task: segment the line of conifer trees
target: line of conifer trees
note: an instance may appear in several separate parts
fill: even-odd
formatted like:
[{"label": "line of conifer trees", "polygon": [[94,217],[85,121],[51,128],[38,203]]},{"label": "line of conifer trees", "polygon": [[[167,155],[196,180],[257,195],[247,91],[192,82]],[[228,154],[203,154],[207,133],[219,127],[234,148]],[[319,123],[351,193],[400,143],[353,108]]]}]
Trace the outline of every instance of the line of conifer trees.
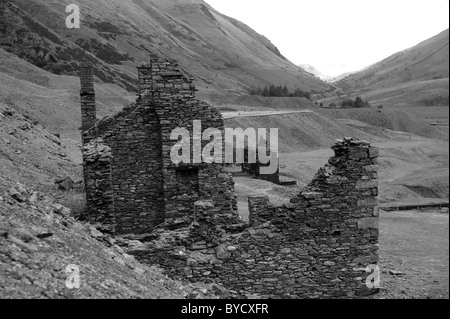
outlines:
[{"label": "line of conifer trees", "polygon": [[259,85],[257,89],[253,89],[250,93],[251,95],[255,95],[269,97],[301,97],[306,98],[311,101],[311,93],[297,88],[294,92],[290,92],[286,85],[284,87],[280,85],[278,86],[270,85],[269,87],[265,86],[267,87],[261,88]]},{"label": "line of conifer trees", "polygon": [[330,108],[335,108],[338,106],[340,106],[342,108],[365,108],[370,107],[370,103],[366,100],[367,101],[362,101],[364,100],[360,97],[358,95],[354,101],[351,99],[347,99],[337,104],[334,102],[329,105]]}]

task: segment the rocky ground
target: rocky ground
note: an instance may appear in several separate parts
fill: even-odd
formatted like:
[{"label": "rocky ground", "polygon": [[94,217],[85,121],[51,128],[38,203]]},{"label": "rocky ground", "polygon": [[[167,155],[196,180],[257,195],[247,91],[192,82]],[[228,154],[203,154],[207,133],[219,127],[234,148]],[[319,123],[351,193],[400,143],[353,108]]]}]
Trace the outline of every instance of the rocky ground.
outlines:
[{"label": "rocky ground", "polygon": [[[159,269],[141,264],[131,256],[125,253],[114,238],[100,232],[91,225],[77,221],[72,217],[69,209],[53,201],[39,192],[33,191],[19,184],[0,193],[0,298],[49,298],[53,299],[66,298],[112,298],[117,299],[166,298],[226,298],[232,296],[226,290],[216,285],[189,284],[171,280],[162,274]],[[77,288],[74,275],[79,274],[79,288]],[[4,190],[8,186],[1,184],[0,189]]]},{"label": "rocky ground", "polygon": [[[189,284],[172,280],[163,275],[159,269],[141,264],[123,251],[143,244],[138,241],[122,238],[114,238],[100,232],[92,225],[80,222],[70,217],[71,211],[39,192],[28,189],[22,185],[18,184],[0,193],[0,298],[162,298],[238,298],[236,294],[213,284]],[[448,298],[448,211],[381,213],[380,261],[381,279],[380,299],[407,299]],[[78,267],[80,276],[80,289],[69,289],[66,285],[69,276],[74,273],[71,265]],[[5,190],[8,186],[2,183],[0,189]],[[405,218],[411,221],[404,223]]]},{"label": "rocky ground", "polygon": [[[77,143],[57,134],[53,134],[41,124],[25,115],[19,110],[0,102],[0,298],[187,298],[227,298],[230,294],[219,286],[198,284],[194,285],[170,280],[158,269],[142,265],[132,257],[124,253],[118,244],[122,246],[128,244],[127,240],[117,241],[109,236],[101,233],[92,226],[74,219],[85,206],[85,198],[81,181],[80,149]],[[77,266],[80,272],[80,289],[68,289],[65,284],[73,265]]]},{"label": "rocky ground", "polygon": [[378,297],[382,299],[449,299],[449,217],[448,208],[440,210],[422,210],[395,212],[381,212],[380,217],[380,251],[381,289]]}]

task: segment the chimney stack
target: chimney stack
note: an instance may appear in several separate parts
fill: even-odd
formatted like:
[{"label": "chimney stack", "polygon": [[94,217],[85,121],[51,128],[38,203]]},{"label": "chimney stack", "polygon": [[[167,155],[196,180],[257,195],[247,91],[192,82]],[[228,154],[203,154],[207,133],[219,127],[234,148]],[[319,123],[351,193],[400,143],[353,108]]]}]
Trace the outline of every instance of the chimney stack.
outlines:
[{"label": "chimney stack", "polygon": [[[82,134],[90,129],[95,126],[96,122],[96,110],[95,95],[93,73],[93,69],[92,65],[87,64],[83,64],[80,68],[80,73],[81,89],[80,93],[81,103],[82,127],[81,125]],[[83,145],[86,141],[83,135]]]}]

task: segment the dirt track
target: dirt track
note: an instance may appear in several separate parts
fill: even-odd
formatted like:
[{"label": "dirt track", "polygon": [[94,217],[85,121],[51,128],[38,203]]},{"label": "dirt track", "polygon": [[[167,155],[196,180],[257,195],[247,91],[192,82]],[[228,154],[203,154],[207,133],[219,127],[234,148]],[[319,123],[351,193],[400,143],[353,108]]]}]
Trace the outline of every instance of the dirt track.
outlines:
[{"label": "dirt track", "polygon": [[226,119],[236,118],[251,117],[264,117],[276,115],[298,114],[299,113],[312,113],[312,111],[310,110],[300,110],[298,111],[262,111],[240,112],[222,112],[223,117]]}]

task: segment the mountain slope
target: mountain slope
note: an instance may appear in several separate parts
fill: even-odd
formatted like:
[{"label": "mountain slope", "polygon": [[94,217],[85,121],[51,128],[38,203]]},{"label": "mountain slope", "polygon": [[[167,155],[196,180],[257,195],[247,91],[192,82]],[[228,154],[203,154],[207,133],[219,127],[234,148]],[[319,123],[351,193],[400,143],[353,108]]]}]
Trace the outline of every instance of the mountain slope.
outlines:
[{"label": "mountain slope", "polygon": [[449,77],[449,30],[447,29],[439,34],[413,47],[397,53],[359,72],[353,74],[333,84],[349,92],[362,91],[371,91],[390,87],[409,82],[424,81]]},{"label": "mountain slope", "polygon": [[329,83],[333,83],[338,81],[354,73],[355,72],[346,72],[342,74],[335,76],[330,76],[325,74],[317,68],[315,66],[307,64],[303,64],[299,65],[299,67],[312,74],[318,78]]},{"label": "mountain slope", "polygon": [[36,0],[13,0],[0,3],[0,46],[36,65],[53,73],[74,75],[80,62],[88,61],[95,64],[95,75],[104,82],[116,83],[129,90],[135,89],[137,83],[136,76],[136,66],[148,60],[150,54],[159,54],[179,61],[182,66],[197,79],[197,85],[202,93],[243,93],[250,88],[272,84],[285,84],[292,89],[296,87],[317,92],[332,90],[330,86],[286,60],[271,42],[242,23],[219,13],[202,0],[178,0],[174,1],[156,0],[151,1],[137,0],[81,0],[77,1],[81,11],[81,29],[67,29],[65,25],[67,3],[62,0],[47,2]]},{"label": "mountain slope", "polygon": [[[56,75],[41,69],[7,52],[0,48],[0,102],[24,114],[43,125],[55,133],[65,133],[77,131],[80,126],[81,117],[79,97],[80,83],[79,77]],[[106,84],[99,81],[96,85],[98,117],[111,116],[136,99],[136,95],[130,94],[124,89],[113,84]]]},{"label": "mountain slope", "polygon": [[325,81],[325,80],[327,81],[333,77],[327,76],[324,74],[318,69],[315,66],[307,64],[300,64],[299,67],[317,77]]},{"label": "mountain slope", "polygon": [[[81,190],[82,169],[71,158],[68,146],[42,126],[16,110],[0,102],[0,299],[25,298],[39,299],[46,298],[54,299],[105,298],[216,298],[217,285],[188,285],[168,279],[160,270],[141,264],[123,251],[134,242],[111,237],[96,230],[93,226],[75,220],[78,210],[84,206],[85,197]],[[66,287],[67,267],[73,264],[79,268],[81,277],[80,289],[71,290]],[[68,192],[56,189],[55,179],[62,176],[70,176],[81,183],[75,183],[75,189]]]}]

